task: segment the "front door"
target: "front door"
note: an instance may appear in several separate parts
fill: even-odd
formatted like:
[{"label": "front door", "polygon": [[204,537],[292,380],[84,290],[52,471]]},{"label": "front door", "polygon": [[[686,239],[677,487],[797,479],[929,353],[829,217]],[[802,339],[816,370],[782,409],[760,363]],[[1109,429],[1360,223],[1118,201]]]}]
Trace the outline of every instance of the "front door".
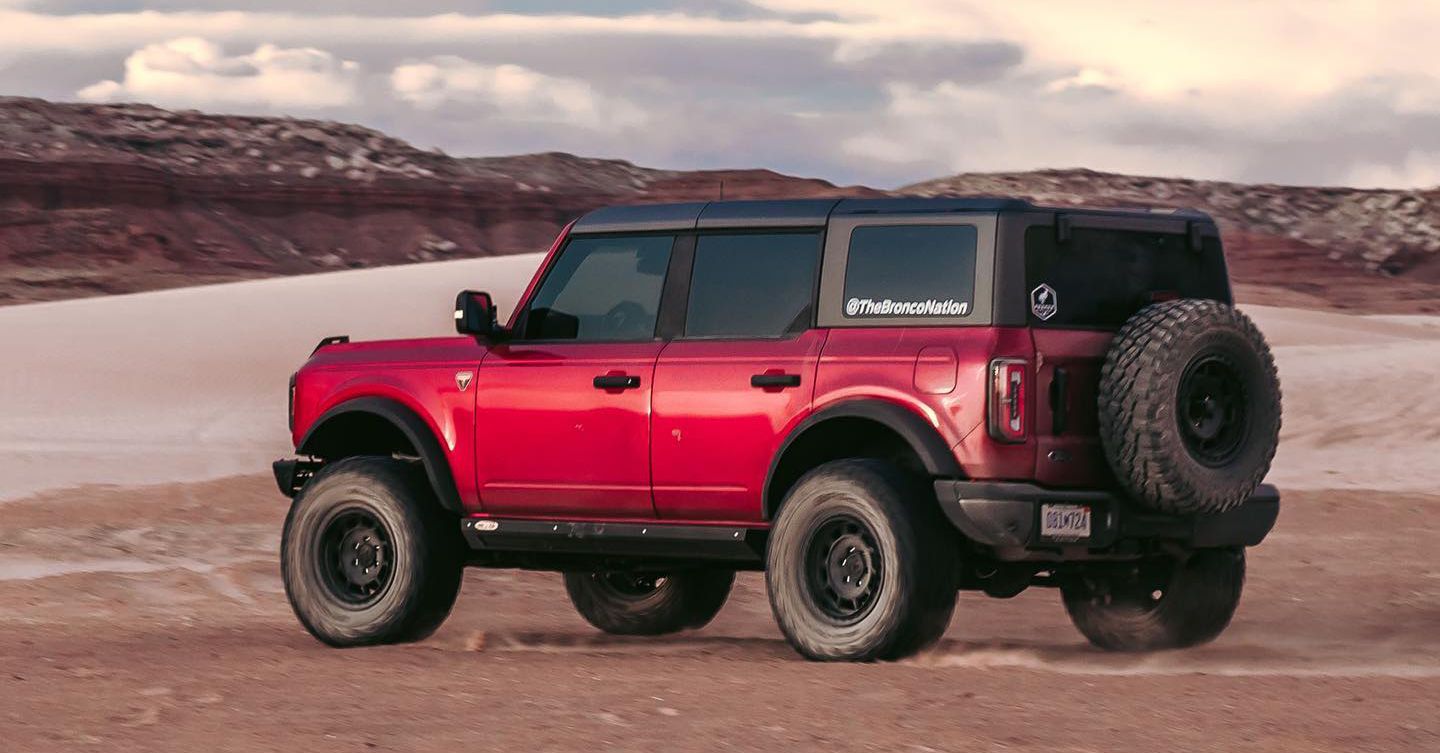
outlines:
[{"label": "front door", "polygon": [[649,447],[651,398],[656,361],[663,345],[655,333],[661,294],[674,240],[670,235],[574,238],[561,251],[518,321],[514,340],[495,347],[483,361],[477,373],[476,460],[481,508],[491,515],[602,518],[652,518]]},{"label": "front door", "polygon": [[826,331],[813,329],[813,299],[820,249],[818,232],[701,235],[696,242],[682,334],[664,347],[656,369],[652,441],[654,500],[659,517],[674,520],[746,522],[762,520],[761,498],[769,465],[784,438],[810,411],[819,356]]}]

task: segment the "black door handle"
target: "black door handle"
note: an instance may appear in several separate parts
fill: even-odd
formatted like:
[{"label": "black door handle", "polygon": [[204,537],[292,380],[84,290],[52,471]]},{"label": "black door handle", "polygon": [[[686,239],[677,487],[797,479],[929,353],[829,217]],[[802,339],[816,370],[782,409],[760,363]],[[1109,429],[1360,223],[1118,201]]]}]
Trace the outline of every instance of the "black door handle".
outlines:
[{"label": "black door handle", "polygon": [[628,375],[603,375],[594,377],[593,382],[593,386],[597,389],[603,389],[607,390],[616,389],[631,389],[640,387],[640,377]]},{"label": "black door handle", "polygon": [[771,373],[752,375],[750,382],[752,387],[761,388],[774,388],[797,387],[801,384],[801,376],[793,374]]}]

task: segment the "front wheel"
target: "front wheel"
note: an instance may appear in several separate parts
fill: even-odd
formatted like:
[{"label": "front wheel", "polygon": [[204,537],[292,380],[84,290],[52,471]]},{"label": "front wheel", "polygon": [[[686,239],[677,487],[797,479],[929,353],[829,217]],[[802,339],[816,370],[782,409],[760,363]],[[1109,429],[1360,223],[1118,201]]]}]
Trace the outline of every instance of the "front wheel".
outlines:
[{"label": "front wheel", "polygon": [[1073,623],[1093,645],[1111,651],[1137,652],[1191,647],[1212,641],[1227,627],[1239,603],[1245,575],[1245,556],[1243,548],[1197,550],[1184,559],[1165,557],[1122,566],[1112,566],[1073,577],[1062,588],[1064,603]]},{"label": "front wheel", "polygon": [[350,457],[325,466],[296,497],[285,522],[281,547],[281,567],[287,596],[302,625],[320,641],[337,647],[420,640],[434,631],[448,615],[456,599],[463,574],[463,543],[456,520],[443,512],[421,470],[412,464],[386,457]]},{"label": "front wheel", "polygon": [[734,572],[722,570],[692,570],[658,575],[621,572],[571,572],[564,575],[565,586],[572,603],[587,622],[605,632],[618,635],[659,635],[703,627],[715,617],[726,601],[734,580]]}]

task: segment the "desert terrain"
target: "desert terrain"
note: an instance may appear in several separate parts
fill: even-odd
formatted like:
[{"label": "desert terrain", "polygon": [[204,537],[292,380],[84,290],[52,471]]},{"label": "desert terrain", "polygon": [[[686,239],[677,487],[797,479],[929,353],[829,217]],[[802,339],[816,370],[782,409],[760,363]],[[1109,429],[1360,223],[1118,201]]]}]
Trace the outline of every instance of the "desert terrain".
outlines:
[{"label": "desert terrain", "polygon": [[446,333],[455,290],[488,289],[509,306],[539,259],[533,255],[440,262],[0,308],[6,354],[0,362],[0,751],[652,750],[1105,751],[1440,751],[1440,445],[1440,316],[1351,314],[1271,306],[1257,293],[1246,306],[1274,346],[1285,393],[1285,428],[1272,476],[1286,496],[1276,533],[1251,553],[1247,589],[1235,621],[1216,643],[1196,650],[1141,656],[1108,655],[1089,648],[1071,626],[1054,592],[1035,588],[1008,602],[964,594],[946,639],[933,651],[902,663],[815,665],[793,655],[772,622],[759,575],[744,575],[719,619],[703,630],[665,639],[626,640],[599,635],[573,613],[556,574],[472,570],[453,616],[433,638],[412,646],[333,650],[312,641],[289,613],[278,574],[277,551],[286,504],[268,476],[268,461],[286,452],[284,380],[322,335],[365,338]]},{"label": "desert terrain", "polygon": [[890,188],[848,186],[761,169],[673,170],[561,153],[469,158],[423,149],[366,127],[329,121],[171,111],[147,105],[73,104],[0,96],[0,305],[162,289],[218,282],[542,251],[565,223],[594,208],[610,204],[764,198],[977,195],[1021,197],[1049,205],[1189,207],[1208,211],[1220,224],[1237,293],[1248,302],[1357,313],[1440,314],[1440,188],[1393,190],[1232,183],[1063,169],[1010,173],[966,173]]}]

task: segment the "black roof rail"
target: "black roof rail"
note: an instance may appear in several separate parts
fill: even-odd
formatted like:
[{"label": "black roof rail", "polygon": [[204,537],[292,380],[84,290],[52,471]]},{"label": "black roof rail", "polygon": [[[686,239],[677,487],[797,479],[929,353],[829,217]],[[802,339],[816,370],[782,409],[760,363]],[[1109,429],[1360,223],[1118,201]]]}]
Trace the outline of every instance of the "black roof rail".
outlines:
[{"label": "black roof rail", "polygon": [[967,212],[1023,211],[1037,208],[1032,203],[1021,199],[984,197],[972,198],[944,197],[928,198],[908,197],[853,199],[842,200],[833,211],[835,215],[908,213]]},{"label": "black roof rail", "polygon": [[[881,198],[842,198],[747,200],[645,204],[604,207],[590,212],[576,221],[572,233],[579,234],[627,232],[675,232],[711,228],[784,228],[823,227],[829,217],[875,214],[902,214],[986,212],[1050,212],[1082,218],[1109,217],[1214,223],[1208,214],[1192,209],[1061,207],[1039,205],[1023,199],[1000,197],[885,197]],[[1057,227],[1057,234],[1064,235],[1064,231]]]}]

